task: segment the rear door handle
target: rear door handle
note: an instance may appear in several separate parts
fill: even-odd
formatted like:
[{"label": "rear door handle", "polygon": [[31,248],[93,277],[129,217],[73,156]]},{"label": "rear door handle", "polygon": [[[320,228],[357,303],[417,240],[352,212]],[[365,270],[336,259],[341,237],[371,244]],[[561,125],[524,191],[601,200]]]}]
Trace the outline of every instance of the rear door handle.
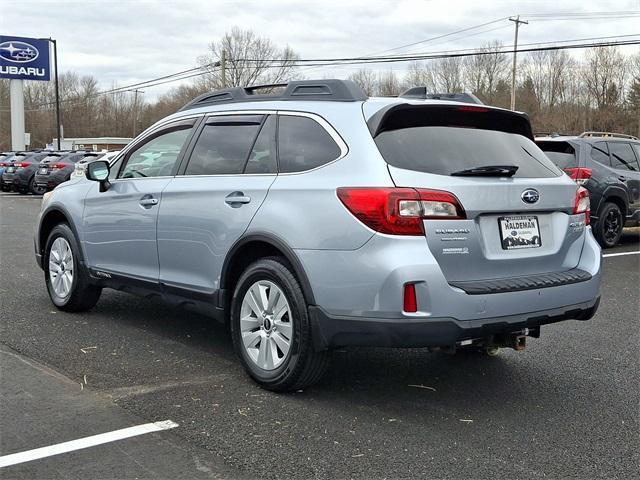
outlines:
[{"label": "rear door handle", "polygon": [[622,182],[624,182],[628,179],[625,176],[621,175],[619,177],[618,175],[618,179]]},{"label": "rear door handle", "polygon": [[225,201],[228,205],[237,207],[243,204],[247,204],[251,202],[251,197],[245,196],[243,192],[233,192],[225,197]]}]

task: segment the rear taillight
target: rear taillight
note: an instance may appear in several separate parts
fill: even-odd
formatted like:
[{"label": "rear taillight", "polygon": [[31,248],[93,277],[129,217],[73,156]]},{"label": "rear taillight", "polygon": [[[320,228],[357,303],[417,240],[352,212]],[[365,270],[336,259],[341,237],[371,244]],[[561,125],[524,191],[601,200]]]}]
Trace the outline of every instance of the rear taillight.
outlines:
[{"label": "rear taillight", "polygon": [[62,169],[66,167],[66,164],[62,163],[57,163],[52,165],[52,169]]},{"label": "rear taillight", "polygon": [[574,205],[573,214],[585,213],[585,224],[588,225],[590,224],[590,204],[589,193],[587,189],[583,187],[579,187],[576,193]]},{"label": "rear taillight", "polygon": [[366,225],[377,232],[396,235],[424,235],[423,219],[466,219],[464,211],[458,200],[453,194],[444,191],[406,188],[346,187],[337,188],[338,197],[350,212]]},{"label": "rear taillight", "polygon": [[572,179],[579,185],[583,185],[591,178],[592,174],[592,169],[579,167],[577,168],[565,168],[564,170],[570,177]]},{"label": "rear taillight", "polygon": [[7,165],[6,163],[2,162],[0,162],[0,167],[6,167]]},{"label": "rear taillight", "polygon": [[18,169],[22,168],[26,168],[30,166],[31,164],[27,162],[23,162],[15,164],[15,167]]}]

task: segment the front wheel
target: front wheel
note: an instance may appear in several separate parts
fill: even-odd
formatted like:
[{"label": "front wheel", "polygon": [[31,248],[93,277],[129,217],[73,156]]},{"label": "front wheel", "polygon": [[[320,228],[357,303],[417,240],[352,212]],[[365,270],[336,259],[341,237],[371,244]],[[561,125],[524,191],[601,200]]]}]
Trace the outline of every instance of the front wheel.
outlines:
[{"label": "front wheel", "polygon": [[43,261],[46,286],[51,300],[58,309],[70,312],[81,312],[91,309],[99,299],[102,289],[91,284],[87,269],[80,263],[80,250],[74,234],[70,227],[63,223],[54,227],[49,236],[46,244]]},{"label": "front wheel", "polygon": [[249,375],[265,389],[282,392],[293,391],[312,385],[320,379],[326,370],[329,360],[329,352],[316,352],[313,347],[311,326],[308,314],[307,305],[299,283],[286,261],[278,257],[269,257],[255,262],[248,267],[239,279],[234,292],[231,309],[231,331],[235,350]]},{"label": "front wheel", "polygon": [[603,248],[610,248],[615,246],[621,237],[624,225],[624,218],[621,210],[615,203],[607,202],[603,207],[600,215],[594,227],[594,235]]}]

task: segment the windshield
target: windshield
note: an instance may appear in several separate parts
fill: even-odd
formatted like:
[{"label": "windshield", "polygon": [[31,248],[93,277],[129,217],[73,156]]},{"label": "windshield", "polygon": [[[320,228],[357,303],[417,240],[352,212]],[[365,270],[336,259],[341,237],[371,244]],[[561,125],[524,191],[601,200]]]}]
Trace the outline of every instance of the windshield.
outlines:
[{"label": "windshield", "polygon": [[519,167],[513,177],[535,178],[556,177],[563,174],[531,140],[522,135],[499,131],[461,127],[439,126],[422,126],[381,132],[375,139],[377,145],[383,157],[389,164],[399,168],[442,175],[447,175],[464,170],[493,165],[510,165]]}]

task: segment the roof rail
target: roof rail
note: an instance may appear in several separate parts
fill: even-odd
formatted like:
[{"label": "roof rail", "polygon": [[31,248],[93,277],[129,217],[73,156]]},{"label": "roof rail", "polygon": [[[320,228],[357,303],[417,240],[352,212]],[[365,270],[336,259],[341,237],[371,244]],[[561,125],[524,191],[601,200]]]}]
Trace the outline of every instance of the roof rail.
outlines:
[{"label": "roof rail", "polygon": [[398,96],[401,98],[428,99],[437,100],[444,100],[467,103],[473,103],[483,105],[483,102],[474,95],[470,93],[427,93],[427,86],[419,86],[410,88]]},{"label": "roof rail", "polygon": [[638,138],[632,135],[617,133],[612,132],[592,131],[586,131],[582,133],[577,137],[583,138],[588,137],[605,137],[622,138],[627,139],[638,140]]},{"label": "roof rail", "polygon": [[[349,80],[328,79],[326,80],[301,80],[278,84],[259,85],[247,87],[237,87],[206,93],[197,97],[179,110],[181,111],[206,106],[230,103],[283,100],[290,101],[304,101],[308,100],[317,101],[337,101],[346,102],[367,100],[368,96],[357,84]],[[258,90],[272,89],[279,88],[284,90],[277,93],[257,93]]]}]

